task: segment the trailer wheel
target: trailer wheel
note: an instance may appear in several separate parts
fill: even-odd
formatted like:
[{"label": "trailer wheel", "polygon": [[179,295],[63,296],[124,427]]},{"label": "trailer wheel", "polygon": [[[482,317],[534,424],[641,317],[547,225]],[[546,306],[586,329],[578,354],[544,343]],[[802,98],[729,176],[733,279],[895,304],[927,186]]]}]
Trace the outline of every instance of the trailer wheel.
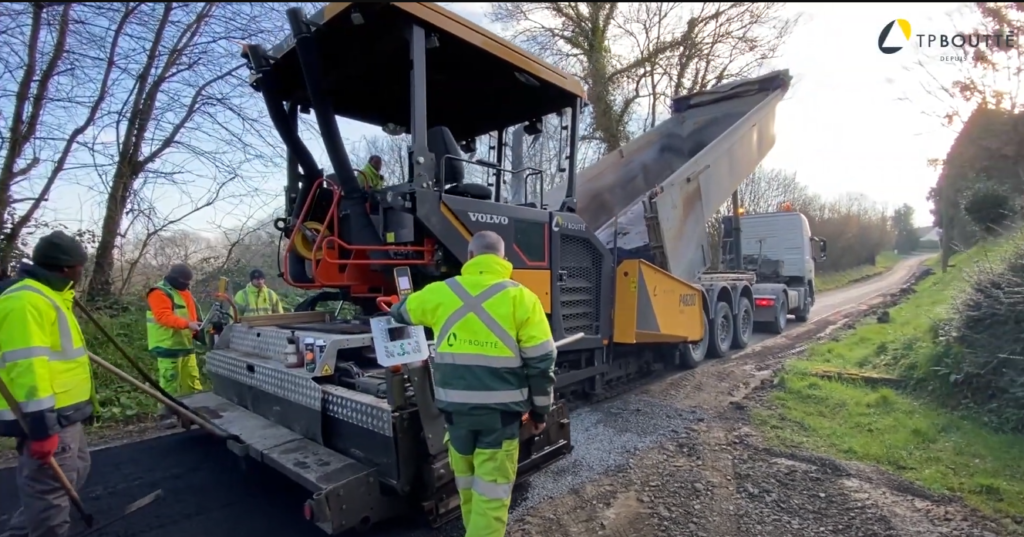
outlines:
[{"label": "trailer wheel", "polygon": [[714,358],[725,357],[732,344],[734,325],[734,320],[731,309],[728,303],[724,302],[716,302],[714,309],[714,313],[709,326],[708,337],[708,345],[707,356]]},{"label": "trailer wheel", "polygon": [[775,334],[782,334],[788,322],[788,313],[789,309],[787,300],[784,296],[777,304],[777,309],[774,321],[770,323],[770,331]]},{"label": "trailer wheel", "polygon": [[795,320],[798,322],[807,322],[811,311],[813,300],[810,294],[810,289],[805,289],[803,305],[799,311],[795,315]]},{"label": "trailer wheel", "polygon": [[701,341],[695,344],[681,344],[679,351],[680,365],[685,369],[694,369],[703,361],[707,354],[710,335],[708,331],[708,323],[706,318],[702,315],[705,336]]},{"label": "trailer wheel", "polygon": [[745,297],[740,297],[738,307],[735,316],[735,326],[732,343],[732,346],[737,349],[743,349],[748,346],[753,330],[753,309],[749,300]]}]

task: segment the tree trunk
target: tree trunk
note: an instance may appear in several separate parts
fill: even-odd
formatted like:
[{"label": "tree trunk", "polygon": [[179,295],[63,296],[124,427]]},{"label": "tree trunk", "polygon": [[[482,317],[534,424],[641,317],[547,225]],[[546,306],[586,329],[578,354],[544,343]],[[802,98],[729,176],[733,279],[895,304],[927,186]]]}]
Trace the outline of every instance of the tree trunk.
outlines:
[{"label": "tree trunk", "polygon": [[111,296],[113,291],[114,252],[130,190],[133,178],[126,165],[122,165],[117,167],[106,203],[106,208],[101,228],[101,236],[96,249],[93,276],[90,280],[87,292],[88,298],[93,299]]}]

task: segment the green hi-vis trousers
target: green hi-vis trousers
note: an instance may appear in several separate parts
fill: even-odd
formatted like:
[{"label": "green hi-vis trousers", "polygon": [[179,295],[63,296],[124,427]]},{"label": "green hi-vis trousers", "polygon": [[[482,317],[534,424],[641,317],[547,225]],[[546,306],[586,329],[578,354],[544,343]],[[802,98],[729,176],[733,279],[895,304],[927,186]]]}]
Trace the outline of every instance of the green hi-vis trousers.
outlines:
[{"label": "green hi-vis trousers", "polygon": [[445,438],[454,475],[460,498],[462,516],[467,537],[504,537],[506,529],[513,486],[516,478],[519,449],[519,433],[520,425],[518,422],[499,429],[485,430],[468,429],[449,425]]},{"label": "green hi-vis trousers", "polygon": [[195,353],[178,358],[158,358],[158,382],[163,389],[173,396],[187,395],[202,391],[202,386],[199,379],[200,374]]}]

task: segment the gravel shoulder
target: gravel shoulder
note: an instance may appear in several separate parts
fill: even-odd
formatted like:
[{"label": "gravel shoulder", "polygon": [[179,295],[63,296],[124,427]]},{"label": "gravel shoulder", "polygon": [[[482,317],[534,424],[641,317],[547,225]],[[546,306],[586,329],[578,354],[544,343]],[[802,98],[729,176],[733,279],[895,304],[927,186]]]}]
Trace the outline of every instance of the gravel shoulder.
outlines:
[{"label": "gravel shoulder", "polygon": [[[815,340],[837,337],[838,331],[894,302],[910,291],[905,288],[875,296],[856,306],[841,309],[726,360],[712,362],[644,389],[638,396],[689,412],[692,422],[633,456],[624,457],[607,475],[543,503],[516,518],[508,533],[513,537],[574,536],[652,537],[659,536],[698,537],[897,536],[904,537],[1001,535],[999,526],[953,497],[935,495],[910,482],[871,466],[845,462],[807,452],[788,452],[768,446],[750,424],[750,410],[767,404],[774,373]],[[901,274],[905,280],[914,273],[912,269]]]}]

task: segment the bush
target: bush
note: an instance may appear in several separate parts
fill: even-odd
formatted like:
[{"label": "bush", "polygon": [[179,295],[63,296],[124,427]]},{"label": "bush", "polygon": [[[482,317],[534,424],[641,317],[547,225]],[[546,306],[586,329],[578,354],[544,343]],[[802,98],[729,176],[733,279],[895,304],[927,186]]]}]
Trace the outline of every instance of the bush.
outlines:
[{"label": "bush", "polygon": [[1001,429],[1024,432],[1024,312],[1024,241],[1019,234],[1001,254],[985,257],[963,272],[968,284],[953,303],[949,318],[938,323],[936,333],[940,343],[935,347],[931,360],[932,369],[938,380],[947,383],[956,403],[980,411],[989,423]]}]

